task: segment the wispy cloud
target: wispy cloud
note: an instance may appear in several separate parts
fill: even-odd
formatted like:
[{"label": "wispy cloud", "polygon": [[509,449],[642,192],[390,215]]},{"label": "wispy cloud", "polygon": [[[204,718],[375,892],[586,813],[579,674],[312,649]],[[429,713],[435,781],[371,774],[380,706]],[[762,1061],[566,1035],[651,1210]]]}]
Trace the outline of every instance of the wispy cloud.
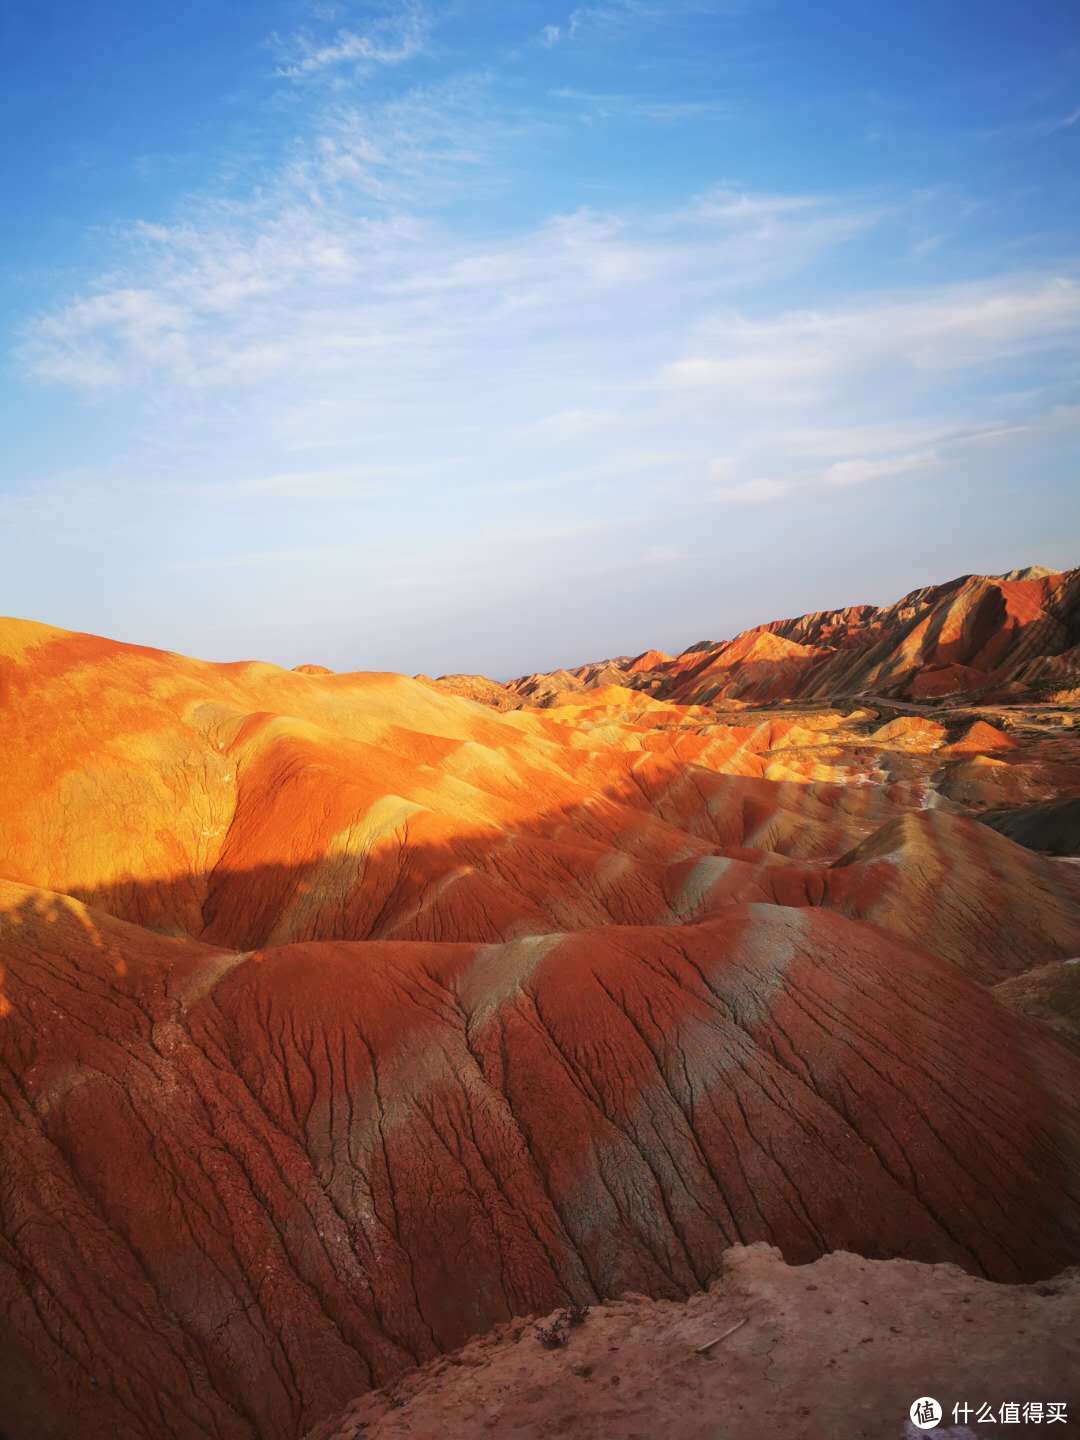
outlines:
[{"label": "wispy cloud", "polygon": [[[389,494],[413,473],[406,467],[386,465],[344,465],[314,470],[292,470],[215,483],[209,488],[212,495],[225,499],[267,499],[311,501],[324,500],[359,500],[380,498]],[[186,486],[188,493],[197,493],[198,487]]]},{"label": "wispy cloud", "polygon": [[[518,175],[540,156],[554,175],[584,113],[694,125],[694,107],[723,101],[626,89],[542,89],[533,109],[499,73],[473,70],[417,86],[401,68],[427,22],[398,9],[366,28],[328,10],[329,34],[289,42],[288,134],[277,162],[246,191],[188,197],[174,213],[130,225],[101,274],[27,324],[17,359],[25,375],[124,409],[134,457],[124,467],[128,497],[153,493],[197,516],[176,571],[255,587],[280,620],[286,603],[271,580],[285,566],[353,627],[359,585],[375,618],[383,588],[430,618],[432,593],[486,594],[493,553],[508,555],[500,595],[584,587],[646,555],[660,585],[687,532],[699,551],[768,510],[805,515],[813,506],[858,509],[883,494],[994,461],[998,447],[1037,445],[1049,410],[1068,428],[1063,391],[1039,394],[1040,369],[1064,377],[1080,352],[1080,286],[1072,273],[1003,273],[976,283],[925,284],[926,268],[911,269],[912,215],[936,235],[934,205],[899,194],[772,193],[728,181],[661,201],[637,192],[617,203],[604,188],[576,193],[574,203],[519,203]],[[618,23],[661,24],[660,6],[590,6],[555,23],[557,42]],[[374,94],[295,82],[380,64],[388,68]],[[871,291],[864,263],[869,246],[885,253],[894,239],[899,289]],[[56,514],[92,516],[101,476],[57,492]],[[98,511],[121,523],[126,507],[114,484]],[[234,522],[213,554],[221,514]]]},{"label": "wispy cloud", "polygon": [[792,491],[792,482],[771,477],[756,477],[729,485],[722,485],[706,493],[706,498],[715,502],[738,505],[756,505],[769,504],[787,497]]},{"label": "wispy cloud", "polygon": [[383,224],[391,212],[396,230],[415,228],[417,218],[462,194],[465,188],[490,184],[494,159],[515,134],[515,116],[503,112],[501,126],[493,124],[490,76],[472,72],[430,86],[413,87],[382,102],[339,103],[321,114],[312,134],[293,147],[293,153],[277,180],[276,190],[288,201],[330,214],[362,201],[377,208]]},{"label": "wispy cloud", "polygon": [[805,404],[847,374],[864,377],[877,368],[893,366],[921,372],[979,368],[1062,343],[1075,352],[1080,326],[1080,283],[1068,275],[1032,280],[948,286],[910,298],[887,299],[856,309],[827,312],[791,312],[765,320],[751,320],[732,312],[702,323],[697,351],[673,362],[661,372],[658,383],[671,389],[706,390],[762,404]]},{"label": "wispy cloud", "polygon": [[[770,505],[802,494],[890,483],[903,477],[915,477],[940,468],[945,463],[937,451],[925,451],[887,456],[859,456],[837,460],[823,468],[799,466],[786,475],[756,476],[750,479],[703,489],[702,498],[705,503],[745,506]],[[776,448],[776,459],[789,461],[799,457],[784,453],[786,436],[782,433]],[[711,474],[723,477],[731,472],[731,462],[720,461],[713,464]]]},{"label": "wispy cloud", "polygon": [[[711,195],[681,210],[638,215],[586,210],[554,217],[527,231],[470,245],[396,195],[379,201],[362,175],[349,184],[341,164],[340,118],[337,114],[300,156],[293,156],[275,185],[250,207],[212,207],[185,225],[138,225],[133,232],[128,272],[32,323],[24,340],[22,362],[39,377],[93,388],[140,383],[157,373],[193,389],[251,385],[300,366],[304,374],[403,372],[465,342],[484,345],[496,330],[520,343],[581,331],[591,316],[614,338],[610,307],[630,305],[643,315],[784,273],[872,220],[813,201]],[[392,141],[408,173],[439,175],[453,137],[434,137],[428,149],[422,128],[410,125]],[[671,368],[672,377],[689,376],[699,362],[688,360]],[[767,329],[755,346],[768,349]]]},{"label": "wispy cloud", "polygon": [[[279,56],[278,75],[297,82],[343,67],[397,66],[415,58],[423,50],[431,25],[429,13],[413,0],[405,0],[374,20],[364,31],[341,27],[328,34],[319,35],[307,29],[288,37],[274,36],[274,44]],[[335,7],[322,13],[328,18],[337,19],[337,11]]]},{"label": "wispy cloud", "polygon": [[669,123],[702,118],[706,116],[733,113],[734,107],[729,103],[713,97],[697,99],[667,99],[657,96],[596,92],[564,87],[550,91],[552,98],[569,103],[580,118],[591,121],[608,119],[637,118],[664,123]]},{"label": "wispy cloud", "polygon": [[[873,297],[828,309],[753,313],[740,302],[772,278],[796,273],[879,223],[881,208],[847,209],[822,196],[762,195],[719,188],[671,210],[648,213],[579,211],[477,245],[397,199],[356,208],[348,185],[308,164],[341,123],[335,113],[299,157],[292,154],[267,205],[198,215],[182,226],[141,225],[133,235],[129,273],[35,322],[22,361],[42,379],[97,390],[168,385],[176,395],[223,395],[225,426],[258,409],[290,451],[324,447],[329,459],[317,468],[273,468],[212,483],[225,500],[356,501],[421,491],[448,476],[462,492],[504,500],[574,486],[599,496],[620,483],[692,503],[758,507],[812,493],[871,487],[957,463],[964,447],[1016,442],[1024,421],[959,413],[940,384],[1057,352],[1080,353],[1080,286],[1071,276],[1016,277]],[[397,142],[418,174],[428,161],[415,128]],[[890,396],[891,418],[873,415],[875,395]],[[455,136],[435,141],[435,167]]]},{"label": "wispy cloud", "polygon": [[[529,525],[495,526],[459,541],[455,553],[455,571],[480,580],[489,570],[492,549],[514,558],[514,565],[543,575],[552,564],[551,547],[593,559],[603,549],[622,546],[628,536],[647,528],[639,517],[607,515],[583,520],[574,514],[565,516],[537,515]],[[383,588],[416,588],[437,589],[443,581],[427,562],[431,557],[431,538],[423,555],[418,547],[412,558],[416,568],[403,566],[401,554],[384,551],[367,539],[306,543],[255,550],[232,551],[177,563],[173,568],[182,571],[202,571],[277,568],[310,561],[331,571],[336,567],[353,565],[362,560],[369,578]]]},{"label": "wispy cloud", "polygon": [[835,462],[826,469],[823,479],[826,485],[836,488],[843,488],[875,482],[886,481],[936,468],[942,463],[935,452],[927,451],[881,458],[853,458]]},{"label": "wispy cloud", "polygon": [[[700,417],[708,411],[726,440],[720,454],[683,470],[663,487],[680,504],[766,505],[851,489],[872,490],[908,480],[913,484],[944,468],[959,474],[971,465],[971,451],[1039,444],[1039,437],[1066,423],[1051,390],[1021,398],[1000,394],[994,377],[1041,366],[1067,373],[1080,361],[1080,285],[1070,277],[1027,277],[925,290],[906,302],[882,295],[856,308],[785,313],[760,321],[730,310],[701,322],[692,349],[657,372],[653,392],[670,423],[682,422],[684,434],[709,434]],[[987,416],[958,410],[957,394],[981,392]]]},{"label": "wispy cloud", "polygon": [[636,27],[669,23],[692,16],[702,17],[722,11],[728,13],[738,8],[737,0],[727,0],[726,4],[718,0],[664,0],[663,4],[651,0],[607,0],[607,3],[582,5],[571,10],[564,22],[546,24],[540,34],[541,41],[546,47],[595,35],[611,39]]},{"label": "wispy cloud", "polygon": [[573,440],[582,436],[608,432],[618,428],[626,423],[626,415],[615,410],[571,409],[544,417],[531,428],[536,434],[558,440]]}]

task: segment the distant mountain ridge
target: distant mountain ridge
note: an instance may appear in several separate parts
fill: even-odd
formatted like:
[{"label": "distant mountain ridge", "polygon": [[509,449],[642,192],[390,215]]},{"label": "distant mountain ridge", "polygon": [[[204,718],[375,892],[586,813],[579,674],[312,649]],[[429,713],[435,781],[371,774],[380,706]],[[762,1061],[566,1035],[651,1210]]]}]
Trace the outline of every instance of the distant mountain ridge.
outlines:
[{"label": "distant mountain ridge", "polygon": [[873,695],[922,702],[948,696],[999,701],[1065,697],[1080,688],[1080,570],[1056,571],[1033,565],[996,576],[965,575],[946,582],[915,588],[890,606],[860,604],[762,623],[723,641],[698,641],[674,657],[653,649],[578,666],[524,675],[502,685],[479,676],[443,676],[437,684],[505,710],[525,705],[547,707],[565,693],[618,685],[680,704],[744,705]]}]

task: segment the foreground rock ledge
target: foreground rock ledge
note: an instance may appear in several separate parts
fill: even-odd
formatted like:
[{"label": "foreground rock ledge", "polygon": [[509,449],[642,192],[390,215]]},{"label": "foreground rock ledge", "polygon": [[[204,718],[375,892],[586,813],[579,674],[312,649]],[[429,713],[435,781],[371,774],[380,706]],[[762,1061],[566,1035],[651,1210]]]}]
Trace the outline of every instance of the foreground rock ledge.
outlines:
[{"label": "foreground rock ledge", "polygon": [[[953,1406],[1034,1401],[1067,1403],[1068,1424],[1048,1433],[1066,1437],[1080,1430],[1080,1267],[1036,1285],[1007,1286],[976,1279],[955,1266],[866,1259],[837,1252],[807,1266],[787,1266],[776,1248],[761,1243],[730,1250],[721,1279],[685,1302],[654,1301],[632,1296],[595,1307],[562,1349],[546,1350],[536,1337],[536,1320],[518,1319],[358,1400],[338,1418],[314,1429],[306,1440],[449,1440],[485,1434],[533,1440],[556,1436],[585,1440],[694,1440],[835,1437],[839,1440],[907,1440],[922,1433],[908,1422],[909,1407],[918,1396],[934,1396],[946,1412],[935,1435],[1045,1434],[1043,1424],[954,1425]],[[742,1320],[746,1322],[703,1355],[698,1348]]]}]

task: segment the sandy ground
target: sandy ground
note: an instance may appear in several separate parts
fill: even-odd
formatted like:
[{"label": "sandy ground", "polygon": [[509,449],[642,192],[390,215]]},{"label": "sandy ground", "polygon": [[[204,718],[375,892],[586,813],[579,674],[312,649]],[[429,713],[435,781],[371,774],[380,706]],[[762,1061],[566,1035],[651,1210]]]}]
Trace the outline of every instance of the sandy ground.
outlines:
[{"label": "sandy ground", "polygon": [[[721,1280],[683,1304],[631,1296],[593,1309],[560,1349],[546,1349],[537,1336],[537,1320],[517,1320],[363,1398],[336,1420],[312,1431],[309,1440],[460,1440],[474,1436],[512,1437],[516,1440],[765,1440],[909,1440],[926,1432],[957,1440],[990,1435],[1080,1435],[1080,1268],[1035,1286],[1002,1286],[975,1279],[957,1268],[832,1254],[809,1266],[788,1267],[774,1248],[761,1244],[733,1249]],[[916,1398],[935,1397],[944,1413],[934,1430],[916,1429],[908,1415]],[[1067,1423],[1047,1428],[1051,1402],[1066,1404]],[[1023,1405],[1042,1403],[1042,1420],[1024,1419]],[[977,1421],[984,1404],[992,1407],[994,1423]],[[1021,1407],[1016,1421],[1000,1408],[1012,1402]]]}]

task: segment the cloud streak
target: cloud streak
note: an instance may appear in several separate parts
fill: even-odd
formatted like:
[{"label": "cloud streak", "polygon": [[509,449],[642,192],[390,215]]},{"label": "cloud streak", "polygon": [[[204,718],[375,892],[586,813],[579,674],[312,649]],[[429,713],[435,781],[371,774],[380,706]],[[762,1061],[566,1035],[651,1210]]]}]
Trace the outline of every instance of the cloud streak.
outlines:
[{"label": "cloud streak", "polygon": [[550,92],[553,99],[565,102],[574,108],[579,117],[590,122],[615,119],[635,118],[653,122],[669,124],[734,113],[734,105],[714,97],[695,99],[666,99],[658,96],[596,92],[565,87],[554,89]]},{"label": "cloud streak", "polygon": [[[886,210],[847,208],[823,196],[754,194],[717,188],[672,209],[648,212],[579,210],[479,243],[465,241],[447,221],[312,168],[341,123],[335,112],[299,157],[291,156],[268,203],[222,214],[214,209],[184,226],[140,225],[134,234],[130,272],[35,322],[22,349],[23,364],[40,379],[99,392],[167,385],[194,410],[215,395],[230,425],[256,408],[274,416],[270,432],[291,452],[323,448],[330,463],[220,482],[229,499],[358,500],[425,489],[438,475],[492,497],[560,489],[574,474],[598,496],[622,475],[644,496],[642,474],[657,473],[659,489],[689,503],[755,506],[926,475],[972,444],[1013,443],[1028,427],[959,413],[941,387],[1043,358],[1080,355],[1080,284],[1071,276],[1017,276],[865,298],[859,305],[753,314],[763,283],[797,274],[879,225]],[[411,126],[394,141],[415,174],[440,165],[455,136],[442,135],[430,154]],[[876,418],[869,390],[890,397],[891,419]]]},{"label": "cloud streak", "polygon": [[1080,285],[1074,277],[1058,275],[1023,281],[1009,277],[981,284],[945,286],[901,300],[888,298],[857,309],[787,313],[759,322],[735,313],[721,314],[700,327],[701,338],[694,352],[666,366],[657,381],[671,391],[705,391],[759,405],[803,405],[822,395],[843,376],[865,376],[873,370],[890,369],[929,374],[946,371],[975,370],[1061,345],[1075,355],[1080,327]]},{"label": "cloud streak", "polygon": [[377,19],[363,32],[341,27],[328,36],[318,36],[307,30],[288,37],[274,36],[274,45],[279,55],[278,76],[293,81],[302,81],[345,68],[368,68],[403,65],[423,52],[431,27],[430,17],[423,7],[415,3],[406,3],[396,7]]},{"label": "cloud streak", "polygon": [[715,0],[667,0],[663,3],[655,3],[651,0],[608,0],[608,3],[583,5],[572,9],[564,23],[546,25],[541,32],[541,42],[549,48],[561,42],[580,40],[591,36],[607,39],[615,38],[637,27],[672,23],[688,17],[705,17],[723,10],[728,14],[735,7],[718,5]]},{"label": "cloud streak", "polygon": [[[249,209],[209,210],[199,224],[136,226],[129,271],[31,324],[21,354],[26,369],[44,379],[95,388],[145,383],[157,374],[192,390],[253,385],[302,366],[306,373],[363,375],[375,368],[414,372],[465,345],[485,343],[496,328],[515,343],[544,345],[558,335],[579,335],[593,321],[614,338],[622,328],[612,315],[632,304],[646,328],[678,308],[794,269],[872,220],[811,200],[711,195],[681,210],[643,214],[582,210],[552,217],[534,228],[478,244],[465,242],[444,223],[395,202],[371,204],[367,188],[313,172],[307,161],[292,160],[269,199]],[[443,144],[426,153],[412,132],[397,141],[417,175],[442,164]],[[672,366],[671,382],[691,379],[698,360]],[[325,131],[306,153],[326,157]]]}]

